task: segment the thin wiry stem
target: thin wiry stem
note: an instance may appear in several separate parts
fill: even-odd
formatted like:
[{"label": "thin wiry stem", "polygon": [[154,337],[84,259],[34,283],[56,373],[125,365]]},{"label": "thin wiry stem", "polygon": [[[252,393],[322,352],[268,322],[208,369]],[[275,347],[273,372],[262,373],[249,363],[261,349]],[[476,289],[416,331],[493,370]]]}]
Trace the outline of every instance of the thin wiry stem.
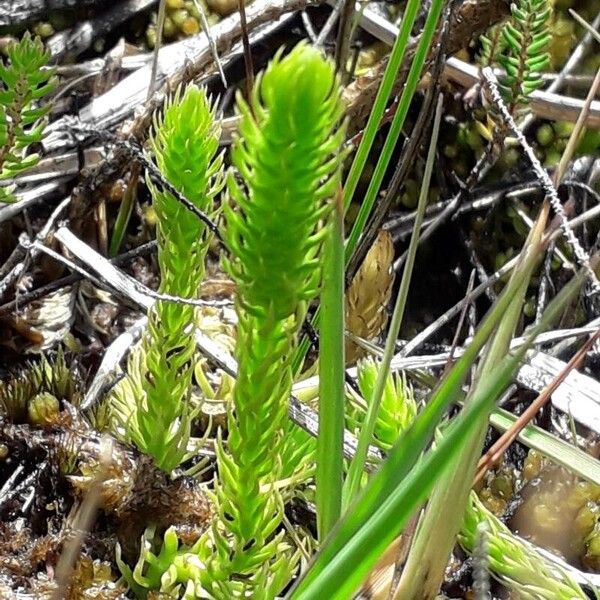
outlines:
[{"label": "thin wiry stem", "polygon": [[158,57],[161,46],[165,19],[166,7],[166,0],[160,0],[156,28],[156,38],[152,61],[151,72],[147,93],[146,101],[150,100],[154,94],[156,81],[156,77],[158,65]]},{"label": "thin wiry stem", "polygon": [[498,87],[498,82],[491,68],[487,67],[481,71],[484,82],[489,91],[491,99],[496,108],[499,112],[505,124],[518,141],[529,160],[536,174],[540,180],[547,198],[555,213],[559,217],[561,229],[567,241],[572,248],[578,263],[588,272],[594,293],[600,293],[600,283],[597,278],[589,263],[590,257],[581,245],[570,226],[563,206],[552,181],[533,151],[522,132],[518,127],[503,100]]},{"label": "thin wiry stem", "polygon": [[336,47],[335,61],[337,69],[341,76],[342,82],[346,84],[349,78],[349,74],[346,68],[346,63],[352,35],[352,24],[355,7],[355,0],[338,0],[341,8]]},{"label": "thin wiry stem", "polygon": [[219,58],[218,51],[214,38],[211,32],[210,25],[207,19],[206,12],[203,4],[198,0],[194,0],[194,4],[197,9],[203,29],[207,38],[212,56],[218,70],[222,82],[225,89],[227,89],[228,85],[222,64]]},{"label": "thin wiry stem", "polygon": [[402,321],[419,241],[419,236],[429,190],[429,185],[435,160],[435,153],[441,117],[443,96],[439,95],[425,170],[418,205],[418,212],[415,221],[408,252],[408,258],[404,271],[389,330],[384,354],[373,394],[361,432],[355,458],[351,464],[345,487],[345,493],[344,502],[348,505],[358,492],[369,445],[371,441],[376,422],[380,404],[394,352],[395,344]]},{"label": "thin wiry stem", "polygon": [[250,99],[254,85],[254,69],[251,46],[249,41],[247,20],[246,17],[245,0],[238,0],[238,8],[240,16],[241,32],[244,56],[244,60],[246,75],[246,90],[247,98]]}]

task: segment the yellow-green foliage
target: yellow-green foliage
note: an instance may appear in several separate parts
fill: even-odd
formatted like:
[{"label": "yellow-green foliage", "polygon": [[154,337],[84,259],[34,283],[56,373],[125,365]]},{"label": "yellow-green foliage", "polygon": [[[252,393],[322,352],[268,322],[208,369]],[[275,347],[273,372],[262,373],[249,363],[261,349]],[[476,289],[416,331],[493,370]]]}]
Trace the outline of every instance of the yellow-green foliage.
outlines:
[{"label": "yellow-green foliage", "polygon": [[544,559],[535,549],[513,535],[511,531],[482,504],[475,492],[471,492],[463,525],[457,540],[469,553],[474,551],[477,541],[477,529],[479,524],[485,523],[488,568],[519,598],[526,600],[572,600],[589,598],[568,572]]},{"label": "yellow-green foliage", "polygon": [[338,83],[332,64],[317,51],[302,43],[283,59],[280,52],[257,80],[250,106],[238,95],[241,135],[232,149],[232,161],[245,182],[245,189],[230,175],[227,186],[235,205],[225,208],[226,224],[225,237],[232,255],[225,265],[237,284],[236,308],[239,320],[236,354],[239,367],[234,393],[234,409],[228,421],[228,440],[217,447],[219,478],[215,490],[218,515],[202,555],[207,567],[202,582],[206,590],[218,598],[246,597],[273,598],[290,577],[294,564],[279,532],[283,510],[280,492],[267,487],[281,476],[280,454],[288,400],[292,382],[292,361],[299,331],[308,303],[317,295],[320,279],[319,253],[324,232],[322,224],[330,209],[329,199],[340,182],[341,146],[344,134],[340,121],[342,110]]},{"label": "yellow-green foliage", "polygon": [[[36,105],[42,98],[53,90],[56,84],[55,70],[47,67],[49,56],[39,38],[32,39],[27,32],[21,40],[10,45],[7,50],[8,62],[0,62],[0,181],[12,178],[24,170],[36,164],[40,157],[36,154],[27,152],[30,145],[41,142],[45,125],[44,118],[50,107]],[[0,202],[14,202],[15,198],[12,186],[2,186],[0,190]]]},{"label": "yellow-green foliage", "polygon": [[[402,432],[411,424],[417,414],[417,407],[412,390],[403,376],[389,374],[387,378],[374,431],[375,443],[387,450],[393,446]],[[378,368],[375,362],[370,359],[359,361],[358,366],[358,383],[360,391],[367,403],[370,404],[378,373]],[[350,428],[359,430],[364,418],[366,410],[357,409],[351,410],[347,420]]]},{"label": "yellow-green foliage", "polygon": [[[134,407],[125,424],[130,439],[143,451],[153,456],[162,469],[169,472],[178,465],[184,457],[189,436],[190,422],[189,400],[195,347],[194,335],[195,309],[191,305],[159,300],[149,312],[148,330],[142,341],[141,362],[133,356],[129,376],[133,379]],[[210,214],[214,212],[213,201],[220,188],[221,156],[217,154],[220,131],[214,121],[214,113],[204,91],[195,86],[189,86],[182,95],[179,91],[167,106],[162,117],[155,120],[151,142],[156,164],[168,181],[200,210]],[[158,259],[161,277],[159,292],[187,298],[196,297],[204,274],[204,261],[211,235],[204,223],[189,211],[168,192],[160,190],[149,182],[157,218]]]},{"label": "yellow-green foliage", "polygon": [[502,30],[502,35],[507,47],[498,59],[506,71],[506,75],[502,82],[502,88],[512,106],[527,101],[528,96],[542,85],[541,72],[550,64],[549,55],[547,50],[550,39],[548,23],[552,10],[548,0],[521,0],[511,5],[511,17]]},{"label": "yellow-green foliage", "polygon": [[117,544],[116,561],[125,580],[137,598],[146,598],[149,591],[159,591],[165,599],[172,598],[195,599],[194,583],[198,580],[202,567],[195,553],[195,547],[188,548],[180,546],[176,531],[172,527],[166,530],[163,538],[160,542],[160,547],[155,554],[156,527],[149,526],[143,533],[140,545],[140,555],[133,570],[121,559],[121,547]]}]

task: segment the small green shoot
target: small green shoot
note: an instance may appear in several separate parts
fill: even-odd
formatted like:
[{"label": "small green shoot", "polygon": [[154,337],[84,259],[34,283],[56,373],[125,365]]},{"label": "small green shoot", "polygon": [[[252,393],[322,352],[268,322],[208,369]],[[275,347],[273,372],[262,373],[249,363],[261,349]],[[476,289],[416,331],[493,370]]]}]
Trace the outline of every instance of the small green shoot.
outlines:
[{"label": "small green shoot", "polygon": [[[189,402],[196,345],[193,333],[196,323],[195,308],[188,304],[159,300],[149,312],[148,329],[142,340],[140,353],[132,353],[128,371],[131,396],[121,399],[121,417],[127,436],[140,450],[153,456],[158,466],[168,473],[177,467],[185,457],[190,434],[191,408]],[[220,174],[222,157],[217,154],[220,132],[214,121],[213,109],[203,90],[193,85],[177,92],[165,108],[163,116],[155,119],[151,144],[156,163],[166,178],[198,208],[208,214],[214,214],[213,199],[222,187]],[[158,260],[161,274],[160,293],[187,298],[197,298],[204,273],[204,262],[211,235],[205,224],[183,206],[171,193],[160,190],[148,180],[157,217]]]},{"label": "small green shoot", "polygon": [[530,94],[542,85],[541,73],[550,64],[550,56],[547,50],[551,38],[548,26],[549,19],[552,13],[552,8],[548,0],[520,0],[511,4],[511,17],[502,29],[502,37],[506,48],[499,54],[499,61],[507,73],[501,82],[503,92],[512,111],[519,104],[526,103]]},{"label": "small green shoot", "polygon": [[[39,105],[40,101],[56,87],[55,69],[48,67],[50,55],[44,48],[39,36],[33,39],[27,31],[21,40],[8,46],[8,62],[0,61],[0,182],[12,178],[39,162],[39,154],[28,152],[31,145],[41,142],[46,124],[45,117],[50,109],[50,105]],[[16,201],[14,186],[0,186],[0,202],[10,203]]]},{"label": "small green shoot", "polygon": [[[396,373],[389,373],[386,382],[374,431],[373,443],[380,448],[387,451],[391,448],[403,432],[413,421],[417,413],[417,404],[410,386],[403,375]],[[358,409],[349,412],[347,419],[349,421],[351,430],[359,429],[364,419],[367,407],[372,401],[379,371],[377,363],[371,358],[360,360],[357,364],[357,382],[361,393],[367,404],[364,410]]]}]

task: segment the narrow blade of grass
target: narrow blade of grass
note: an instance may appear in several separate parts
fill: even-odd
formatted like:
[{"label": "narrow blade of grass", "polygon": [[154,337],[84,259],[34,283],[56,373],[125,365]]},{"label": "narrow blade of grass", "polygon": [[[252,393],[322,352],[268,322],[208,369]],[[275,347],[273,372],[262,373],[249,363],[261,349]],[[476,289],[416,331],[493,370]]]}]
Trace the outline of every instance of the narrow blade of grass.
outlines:
[{"label": "narrow blade of grass", "polygon": [[336,196],[331,225],[325,244],[325,253],[323,267],[323,287],[321,298],[320,338],[319,359],[319,429],[317,441],[316,476],[316,492],[317,522],[319,538],[323,540],[340,517],[342,504],[343,454],[344,410],[344,258],[343,215],[341,188]]},{"label": "narrow blade of grass", "polygon": [[110,257],[115,257],[118,253],[126,233],[136,199],[137,193],[137,186],[140,169],[139,164],[135,164],[131,171],[130,179],[122,199],[112,233],[108,253]]},{"label": "narrow blade of grass", "polygon": [[359,489],[367,455],[369,444],[371,443],[381,401],[389,372],[391,361],[394,355],[398,335],[400,330],[409,289],[420,236],[420,232],[429,193],[429,187],[434,163],[442,111],[443,97],[440,95],[437,103],[425,170],[422,182],[415,220],[408,250],[402,278],[390,325],[383,358],[379,366],[379,370],[372,398],[368,408],[364,423],[361,429],[356,453],[350,467],[344,490],[344,506],[348,505],[356,495]]},{"label": "narrow blade of grass", "polygon": [[[397,36],[393,45],[385,71],[359,145],[344,185],[343,196],[344,212],[349,207],[368,159],[369,153],[371,149],[388,101],[391,94],[396,76],[404,58],[408,45],[411,31],[421,4],[420,0],[408,0]],[[295,374],[299,372],[305,356],[310,346],[310,342],[306,337],[301,340],[297,350],[293,365]],[[313,326],[318,326],[321,311],[318,308],[312,320]],[[346,247],[345,262],[347,263],[353,250]],[[352,231],[357,231],[356,235],[360,236],[362,229],[357,230],[355,225]],[[412,93],[407,102],[412,98]]]},{"label": "narrow blade of grass", "polygon": [[[600,486],[600,461],[575,446],[556,437],[544,430],[534,425],[528,425],[518,434],[517,439],[526,446],[539,452],[557,464],[562,466],[579,476]],[[506,431],[515,423],[518,418],[507,411],[497,408],[490,417],[490,424],[502,432]]]},{"label": "narrow blade of grass", "polygon": [[[437,25],[444,4],[443,0],[432,0],[424,27],[421,33],[419,41],[399,103],[388,134],[357,216],[346,245],[346,261],[348,262],[362,233],[372,209],[401,131],[418,83]],[[344,200],[349,204],[351,197]],[[346,186],[350,183],[350,174]]]},{"label": "narrow blade of grass", "polygon": [[[480,381],[473,393],[471,401],[454,421],[447,427],[440,440],[407,475],[406,472],[406,437],[401,438],[391,451],[387,459],[328,539],[309,570],[290,593],[291,600],[344,599],[349,598],[388,545],[401,530],[414,511],[421,505],[440,476],[464,447],[466,441],[478,426],[482,416],[488,413],[509,382],[516,368],[536,336],[558,317],[566,305],[577,293],[585,277],[580,272],[557,296],[549,305],[538,325],[533,329],[526,342],[513,356],[506,356],[488,377]],[[423,418],[422,413],[415,423]]]},{"label": "narrow blade of grass", "polygon": [[[463,442],[463,446],[455,461],[452,471],[444,474],[436,484],[413,541],[395,598],[410,598],[418,596],[424,600],[431,599],[437,595],[452,547],[462,522],[463,512],[467,502],[486,433],[489,415],[482,412],[480,419]],[[479,385],[492,375],[509,350],[511,340],[521,314],[522,306],[531,276],[541,254],[543,232],[545,221],[542,214],[526,241],[518,264],[509,281],[518,285],[517,293],[507,308],[487,348],[479,366],[465,404],[469,404]],[[435,534],[436,544],[431,544],[431,539]]]},{"label": "narrow blade of grass", "polygon": [[347,209],[352,199],[366,163],[387,103],[390,97],[395,79],[407,49],[411,31],[421,4],[420,0],[409,0],[405,9],[398,34],[391,51],[388,63],[386,68],[372,108],[361,140],[344,186],[344,208]]}]

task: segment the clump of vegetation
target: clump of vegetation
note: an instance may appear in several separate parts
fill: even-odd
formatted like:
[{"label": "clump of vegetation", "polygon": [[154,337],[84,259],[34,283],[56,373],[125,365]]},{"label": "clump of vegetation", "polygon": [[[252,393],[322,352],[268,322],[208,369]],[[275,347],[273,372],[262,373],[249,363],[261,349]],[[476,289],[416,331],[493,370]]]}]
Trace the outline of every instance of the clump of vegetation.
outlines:
[{"label": "clump of vegetation", "polygon": [[280,493],[274,485],[281,474],[280,454],[293,375],[292,364],[298,336],[309,303],[318,293],[321,270],[318,260],[332,195],[340,180],[340,148],[345,131],[339,125],[342,109],[333,65],[317,51],[302,43],[286,56],[277,55],[257,81],[250,106],[238,95],[241,134],[232,151],[232,161],[248,187],[245,191],[230,174],[227,187],[236,206],[225,206],[225,238],[232,254],[226,266],[237,285],[236,310],[239,318],[236,352],[239,367],[234,392],[234,410],[228,419],[228,442],[220,441],[217,451],[219,477],[215,483],[215,499],[218,513],[204,557],[207,569],[202,579],[205,589],[217,597],[243,597],[251,592],[253,598],[273,598],[289,579],[295,562],[279,531],[284,509]]},{"label": "clump of vegetation", "polygon": [[[196,321],[194,306],[176,301],[158,300],[149,312],[148,329],[143,338],[140,352],[132,354],[128,370],[129,382],[119,396],[117,409],[127,436],[141,450],[151,455],[162,469],[169,472],[178,466],[186,455],[192,416],[190,397],[196,343],[194,336]],[[163,116],[155,120],[151,145],[156,164],[169,181],[199,210],[214,216],[214,198],[222,186],[221,170],[222,156],[217,153],[220,131],[214,120],[214,111],[204,91],[194,85],[178,91],[166,107]],[[204,273],[205,258],[212,235],[206,224],[176,199],[170,192],[161,190],[148,180],[157,217],[158,258],[161,276],[159,292],[187,299],[197,298]]]},{"label": "clump of vegetation", "polygon": [[60,351],[52,360],[44,357],[39,361],[29,366],[17,376],[0,383],[0,417],[15,423],[22,423],[39,424],[38,421],[47,421],[46,417],[50,416],[52,420],[58,413],[59,401],[65,400],[72,404],[78,404],[81,397],[81,391],[74,371],[67,363],[64,353]]},{"label": "clump of vegetation", "polygon": [[[33,166],[39,161],[39,155],[28,151],[33,144],[41,142],[46,124],[44,118],[50,109],[49,105],[42,105],[38,103],[56,87],[55,69],[48,67],[49,53],[45,51],[41,40],[26,33],[20,41],[10,44],[7,51],[9,61],[0,63],[0,183],[15,176]],[[13,202],[17,199],[14,194],[14,186],[2,185],[0,189],[0,202]]]},{"label": "clump of vegetation", "polygon": [[149,591],[158,590],[169,597],[188,598],[195,598],[195,586],[198,582],[202,566],[195,553],[196,548],[181,546],[174,527],[167,529],[157,548],[155,542],[156,526],[149,526],[144,532],[141,541],[139,558],[132,570],[122,559],[119,547],[117,551],[117,562],[122,573],[130,588],[138,598],[146,598]]},{"label": "clump of vegetation", "polygon": [[[549,246],[546,204],[532,227],[536,203],[513,204],[495,223],[491,210],[469,231],[468,258],[482,281],[492,260],[480,259],[477,236],[489,224],[503,233],[495,257],[499,267],[527,240],[513,271],[488,288],[491,309],[478,320],[475,285],[456,310],[464,310],[450,351],[414,358],[414,377],[393,372],[419,344],[398,340],[423,228],[431,233],[443,218],[425,212],[426,200],[457,192],[456,201],[487,193],[469,173],[474,154],[484,164],[480,179],[508,145],[496,168],[517,171],[523,149],[550,196],[555,190],[522,136],[506,141],[506,126],[528,109],[528,98],[539,86],[548,58],[550,6],[547,0],[515,0],[509,18],[482,40],[482,63],[505,68],[499,94],[492,70],[484,70],[486,96],[473,115],[485,122],[462,122],[455,142],[470,151],[437,142],[441,122],[455,123],[470,107],[458,93],[449,109],[445,87],[432,87],[411,135],[406,129],[442,12],[445,0],[431,0],[422,29],[411,48],[421,1],[407,0],[396,39],[378,92],[362,94],[374,103],[365,131],[348,141],[338,76],[332,62],[306,43],[278,53],[246,96],[238,94],[230,173],[224,177],[217,109],[196,85],[178,88],[154,120],[145,158],[131,142],[119,139],[117,149],[136,157],[126,194],[132,201],[143,164],[153,173],[146,181],[155,217],[160,285],[140,343],[132,348],[125,377],[117,383],[108,402],[83,414],[76,406],[81,393],[63,356],[0,386],[0,474],[11,480],[0,495],[0,513],[20,516],[0,526],[8,541],[0,550],[0,597],[7,570],[13,580],[32,578],[39,565],[60,574],[55,561],[72,550],[65,525],[78,522],[91,501],[101,518],[85,526],[70,582],[74,591],[82,577],[91,591],[97,578],[109,594],[151,598],[273,599],[284,594],[291,600],[348,599],[362,586],[379,596],[371,585],[383,563],[396,597],[435,599],[447,573],[448,557],[458,541],[474,556],[473,594],[489,594],[488,569],[514,593],[525,598],[585,598],[582,588],[562,569],[513,535],[488,509],[500,516],[533,469],[499,471],[478,499],[471,490],[490,421],[499,428],[497,406],[538,335],[571,310],[596,263],[593,257],[547,304],[536,269]],[[549,433],[537,429],[522,436],[570,465],[597,485],[555,472],[569,484],[547,492],[538,485],[535,502],[525,496],[513,519],[524,509],[534,513],[540,532],[555,533],[558,515],[577,532],[581,565],[597,567],[600,554],[600,477],[574,445],[565,451]],[[27,168],[45,116],[36,105],[52,86],[53,74],[39,63],[46,80],[17,75],[41,61],[39,43],[26,36],[0,71],[2,177]],[[210,307],[210,332],[197,306],[212,237],[217,234],[226,277],[224,294],[235,301],[235,313],[219,304]],[[413,222],[412,237],[404,257],[395,256],[397,240],[386,226],[369,253],[390,188],[414,214],[398,217],[401,243]],[[196,32],[200,13],[189,0],[167,0],[166,37]],[[541,123],[533,135],[550,163],[567,144],[558,124]],[[404,268],[383,353],[373,340],[385,332],[396,267]],[[87,564],[100,548],[103,561],[114,549],[122,578],[115,584],[109,563]],[[408,174],[403,170],[430,131],[428,156]],[[411,522],[416,525],[401,574],[396,571],[398,539],[406,544]],[[441,154],[458,161],[430,187],[432,174]],[[362,200],[347,240],[343,228],[350,203]],[[467,224],[459,212],[480,209],[486,202],[464,202],[449,227]],[[37,251],[52,244],[52,225],[31,247]],[[342,177],[343,162],[361,138],[346,182]],[[565,284],[550,273],[557,258],[548,257],[543,275],[549,283]],[[106,203],[95,213],[107,230],[112,221]],[[390,105],[399,72],[405,79],[396,104]],[[462,258],[451,275],[466,285]],[[337,64],[352,65],[346,51],[338,47]],[[21,527],[29,514],[40,533]],[[52,542],[42,554],[34,547],[38,539]],[[57,575],[51,589],[70,584]],[[27,567],[14,570],[11,553]],[[466,186],[454,185],[454,175],[466,177]],[[535,313],[536,321],[529,331],[521,328]],[[400,133],[412,136],[400,150]],[[513,344],[516,333],[525,333],[518,347]],[[457,202],[438,207],[445,215]],[[561,495],[570,508],[553,503]],[[0,295],[6,290],[3,264]],[[207,337],[221,347],[213,353]],[[135,239],[147,239],[148,226]],[[428,106],[437,105],[430,123]],[[119,243],[129,228],[120,226]],[[26,233],[33,240],[37,223]],[[190,437],[205,430],[202,441]]]},{"label": "clump of vegetation", "polygon": [[[374,443],[385,450],[389,450],[407,427],[413,422],[417,412],[417,406],[411,387],[401,375],[394,375],[390,374],[386,381],[374,430]],[[371,359],[364,359],[358,365],[357,382],[362,396],[368,405],[372,400],[376,382],[378,370],[376,363]],[[348,429],[359,432],[366,412],[366,405],[348,409]]]}]

